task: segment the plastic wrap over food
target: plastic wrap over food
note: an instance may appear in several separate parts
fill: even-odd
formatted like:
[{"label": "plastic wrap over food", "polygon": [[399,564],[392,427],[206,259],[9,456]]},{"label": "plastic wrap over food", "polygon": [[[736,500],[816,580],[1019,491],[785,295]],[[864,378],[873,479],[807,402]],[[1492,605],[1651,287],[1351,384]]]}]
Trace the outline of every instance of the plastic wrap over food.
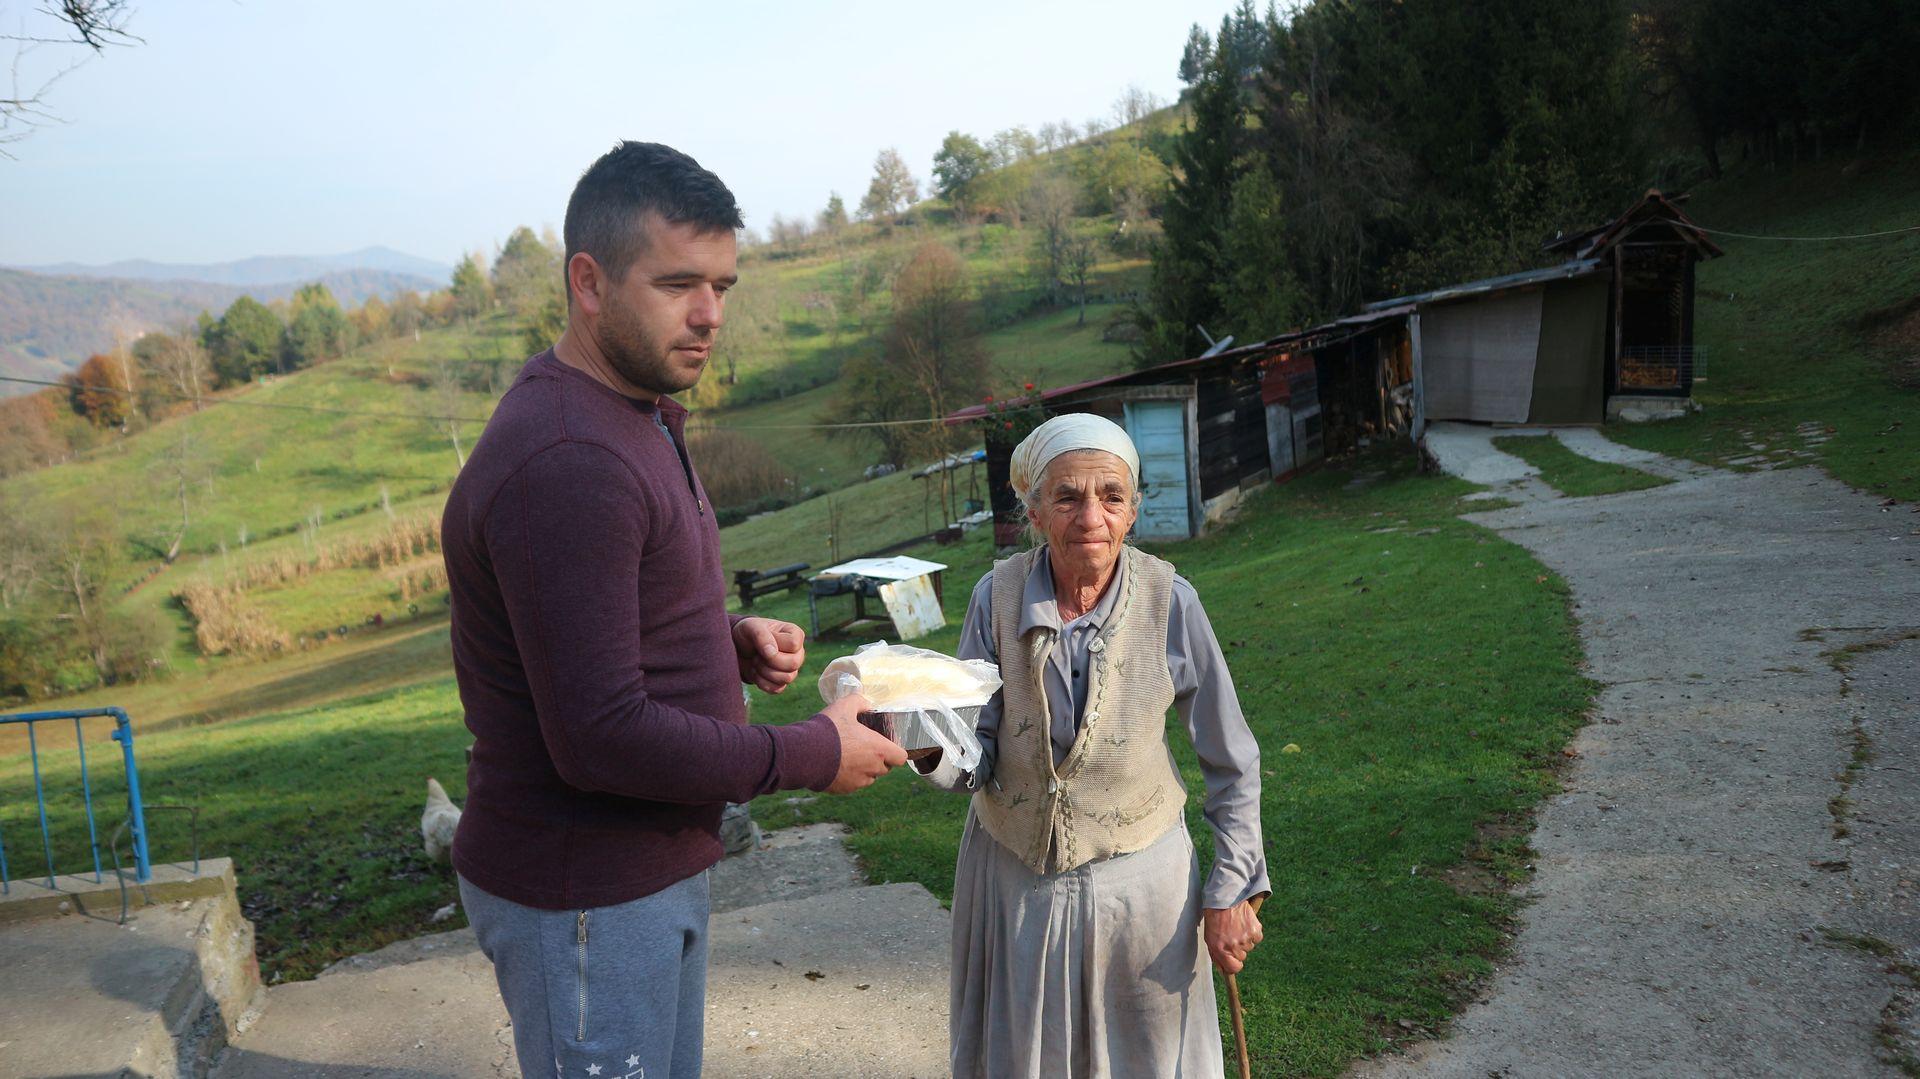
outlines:
[{"label": "plastic wrap over food", "polygon": [[1002,684],[996,665],[982,660],[960,660],[933,650],[879,641],[830,662],[818,680],[822,699],[829,703],[856,692],[867,697],[875,714],[892,727],[884,732],[909,750],[939,747],[960,770],[971,770],[981,762],[981,747],[973,725],[978,713]]}]

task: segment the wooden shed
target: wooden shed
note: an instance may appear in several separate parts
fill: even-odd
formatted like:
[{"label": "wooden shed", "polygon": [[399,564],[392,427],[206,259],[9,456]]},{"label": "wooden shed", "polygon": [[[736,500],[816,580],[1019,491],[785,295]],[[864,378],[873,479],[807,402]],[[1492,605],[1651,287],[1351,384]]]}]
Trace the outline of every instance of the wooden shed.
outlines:
[{"label": "wooden shed", "polygon": [[[1244,492],[1268,480],[1271,473],[1261,362],[1274,350],[1253,346],[1043,391],[1021,403],[1049,415],[1083,411],[1104,416],[1125,427],[1141,455],[1141,511],[1135,534],[1147,539],[1183,539],[1197,534],[1232,508]],[[1008,484],[1010,455],[1017,439],[990,423],[984,426],[996,545],[1017,544],[1024,519]],[[948,415],[949,424],[987,421],[989,406],[975,405]]]},{"label": "wooden shed", "polygon": [[1631,209],[1606,224],[1550,240],[1544,248],[1567,259],[1560,264],[1375,302],[1362,310],[1374,313],[1405,312],[1415,363],[1415,438],[1430,421],[1443,420],[1542,425],[1597,424],[1636,410],[1647,415],[1685,411],[1702,358],[1693,340],[1694,266],[1721,253],[1679,209],[1676,200],[1650,190]]},{"label": "wooden shed", "polygon": [[[1136,534],[1152,539],[1187,539],[1228,513],[1248,490],[1381,440],[1420,440],[1433,420],[1550,425],[1598,423],[1635,409],[1649,413],[1686,407],[1700,358],[1693,341],[1694,264],[1722,253],[1678,210],[1678,200],[1650,190],[1633,208],[1607,224],[1550,240],[1545,247],[1567,259],[1559,264],[1373,303],[1346,317],[1251,344],[1096,380],[1041,391],[1011,404],[1025,418],[1080,411],[1104,415],[1126,428],[1142,455],[1142,508]],[[1024,521],[1008,483],[1010,452],[1030,424],[983,422],[996,544],[1018,544]],[[1007,404],[964,408],[945,418],[952,424],[998,420]]]},{"label": "wooden shed", "polygon": [[1693,339],[1696,264],[1725,254],[1679,209],[1685,195],[1669,196],[1651,189],[1634,206],[1610,222],[1550,240],[1545,249],[1571,259],[1603,263],[1608,281],[1604,384],[1608,419],[1619,418],[1624,410],[1665,411],[1689,398],[1705,357]]}]

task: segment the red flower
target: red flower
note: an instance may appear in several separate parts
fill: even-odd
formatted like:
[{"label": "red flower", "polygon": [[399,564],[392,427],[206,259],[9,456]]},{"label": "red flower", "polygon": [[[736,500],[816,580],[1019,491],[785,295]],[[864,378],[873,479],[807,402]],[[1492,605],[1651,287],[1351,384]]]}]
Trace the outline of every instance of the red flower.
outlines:
[{"label": "red flower", "polygon": [[1013,423],[1009,421],[1004,424],[1005,429],[1010,430],[1013,428]]},{"label": "red flower", "polygon": [[1032,391],[1035,387],[1034,383],[1030,382],[1023,383],[1025,391]]}]

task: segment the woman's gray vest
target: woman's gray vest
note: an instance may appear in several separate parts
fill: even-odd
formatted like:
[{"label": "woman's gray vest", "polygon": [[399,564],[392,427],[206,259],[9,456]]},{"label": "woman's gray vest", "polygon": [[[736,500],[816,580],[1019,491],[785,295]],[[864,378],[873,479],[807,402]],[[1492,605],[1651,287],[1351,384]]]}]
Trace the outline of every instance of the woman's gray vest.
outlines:
[{"label": "woman's gray vest", "polygon": [[1182,819],[1187,794],[1166,742],[1166,715],[1176,696],[1166,658],[1166,634],[1174,571],[1170,563],[1126,546],[1112,614],[1090,644],[1086,711],[1073,747],[1055,767],[1049,709],[1041,678],[1059,632],[1036,626],[1023,641],[1018,634],[1025,586],[1039,551],[1027,551],[995,564],[991,588],[994,635],[1003,685],[1003,710],[991,783],[975,795],[975,812],[987,831],[1037,873],[1062,872],[1101,858],[1144,849]]}]

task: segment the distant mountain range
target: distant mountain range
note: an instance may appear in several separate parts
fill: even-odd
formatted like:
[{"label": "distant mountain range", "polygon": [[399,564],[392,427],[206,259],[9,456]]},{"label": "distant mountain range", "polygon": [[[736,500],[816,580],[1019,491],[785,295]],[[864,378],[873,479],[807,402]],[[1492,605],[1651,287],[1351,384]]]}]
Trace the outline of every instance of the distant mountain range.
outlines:
[{"label": "distant mountain range", "polygon": [[373,271],[429,279],[433,288],[444,287],[451,279],[452,267],[382,246],[375,246],[344,254],[323,256],[262,256],[215,264],[176,264],[137,259],[99,265],[71,263],[11,267],[36,274],[150,281],[189,281],[245,287],[306,282],[333,274],[352,271]]},{"label": "distant mountain range", "polygon": [[[263,257],[209,265],[177,265],[135,260],[100,266],[66,264],[28,269],[0,269],[0,375],[51,380],[78,366],[86,357],[155,329],[172,329],[191,322],[203,309],[217,314],[243,293],[265,302],[290,296],[300,285],[318,280],[344,305],[353,306],[376,294],[389,298],[405,290],[425,292],[445,287],[452,273],[446,266],[389,249],[376,247],[345,255],[313,257]],[[0,382],[0,397],[34,390],[36,386]]]}]

